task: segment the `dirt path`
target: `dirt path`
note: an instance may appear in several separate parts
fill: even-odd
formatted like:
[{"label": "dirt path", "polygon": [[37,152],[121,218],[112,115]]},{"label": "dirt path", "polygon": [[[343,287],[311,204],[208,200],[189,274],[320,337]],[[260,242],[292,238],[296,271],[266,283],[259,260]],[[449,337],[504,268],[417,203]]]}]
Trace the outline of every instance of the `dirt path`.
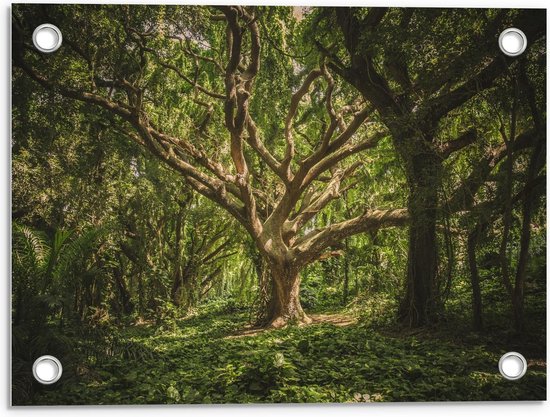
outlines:
[{"label": "dirt path", "polygon": [[[321,324],[330,324],[334,325],[338,327],[343,327],[355,324],[357,323],[357,318],[339,313],[334,314],[309,314],[308,316],[312,319],[312,323],[308,324],[308,326],[312,325]],[[255,336],[262,333],[266,331],[273,330],[268,328],[260,328],[249,325],[243,329],[238,331],[231,335],[224,337],[228,339],[249,336]]]},{"label": "dirt path", "polygon": [[335,314],[312,314],[308,316],[313,320],[312,324],[332,324],[339,327],[343,327],[358,323],[357,322],[357,318],[343,314],[339,313]]}]

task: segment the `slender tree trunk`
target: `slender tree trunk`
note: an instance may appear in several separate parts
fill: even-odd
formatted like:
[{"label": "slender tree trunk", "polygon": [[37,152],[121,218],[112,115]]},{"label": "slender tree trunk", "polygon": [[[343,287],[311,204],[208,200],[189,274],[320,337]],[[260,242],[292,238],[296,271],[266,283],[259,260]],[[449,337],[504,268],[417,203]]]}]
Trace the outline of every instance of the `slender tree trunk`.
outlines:
[{"label": "slender tree trunk", "polygon": [[175,276],[171,290],[171,295],[172,301],[175,306],[184,308],[188,310],[188,309],[197,305],[197,292],[201,292],[197,287],[196,270],[192,260],[189,260],[183,268],[179,265],[179,270]]},{"label": "slender tree trunk", "polygon": [[522,208],[522,226],[520,240],[520,250],[519,254],[512,300],[514,311],[514,322],[515,330],[521,335],[524,330],[524,290],[527,272],[527,266],[529,258],[529,251],[531,236],[531,222],[535,206],[535,201],[536,197],[533,187],[528,185],[533,183],[538,173],[543,167],[545,163],[546,147],[546,127],[541,113],[537,107],[535,91],[527,76],[525,62],[520,62],[520,76],[519,80],[527,94],[529,105],[538,135],[536,144],[531,154],[528,169],[526,182],[527,186]]},{"label": "slender tree trunk", "polygon": [[175,231],[174,254],[174,276],[171,291],[171,298],[174,305],[179,307],[181,302],[181,297],[180,290],[183,283],[183,276],[181,262],[182,261],[181,244],[183,232],[183,212],[185,208],[185,204],[182,204],[175,223]]},{"label": "slender tree trunk", "polygon": [[133,311],[134,306],[131,300],[130,294],[128,290],[121,270],[115,268],[113,275],[114,275],[115,281],[116,286],[120,301],[120,304],[122,308],[123,313],[127,315]]},{"label": "slender tree trunk", "polygon": [[409,244],[406,279],[406,293],[400,308],[400,318],[412,328],[432,323],[435,319],[437,312],[437,307],[435,290],[438,264],[436,227],[438,198],[438,192],[440,183],[441,163],[431,151],[422,152],[414,151],[413,156],[405,153],[409,191],[408,209],[410,214]]},{"label": "slender tree trunk", "polygon": [[143,314],[144,310],[144,289],[142,273],[141,266],[137,274],[138,294],[138,305],[139,315]]},{"label": "slender tree trunk", "polygon": [[379,248],[379,240],[377,231],[375,231],[371,234],[372,240],[372,245],[371,252],[370,263],[374,272],[373,277],[373,291],[378,292],[382,289],[382,285],[380,273],[381,256]]},{"label": "slender tree trunk", "polygon": [[184,272],[184,281],[183,279],[184,284],[185,294],[186,300],[185,298],[186,303],[185,307],[187,311],[196,306],[197,304],[197,295],[200,290],[197,286],[198,285],[197,280],[196,270],[194,268],[190,268]]},{"label": "slender tree trunk", "polygon": [[173,304],[177,307],[179,307],[181,303],[181,295],[180,290],[182,286],[183,280],[182,272],[181,269],[180,265],[177,265],[177,268],[175,272],[173,281],[171,289],[171,299]]},{"label": "slender tree trunk", "polygon": [[[505,204],[503,219],[503,226],[502,237],[499,250],[499,257],[501,272],[501,276],[502,282],[509,295],[513,297],[513,288],[510,275],[510,260],[508,254],[508,249],[510,242],[509,238],[512,219],[512,169],[513,163],[511,151],[508,151],[508,156],[506,162],[506,178],[504,202]],[[507,149],[511,149],[509,145]]]},{"label": "slender tree trunk", "polygon": [[[520,240],[520,250],[518,260],[514,287],[512,295],[512,301],[514,312],[514,326],[516,331],[521,334],[524,330],[524,290],[527,272],[527,268],[529,257],[529,251],[531,236],[531,222],[533,214],[535,202],[535,196],[532,186],[527,191],[523,201],[522,214],[522,226]],[[527,185],[533,182],[537,173],[541,168],[544,163],[544,156],[546,153],[545,138],[539,138],[531,156],[530,162],[528,170]]]},{"label": "slender tree trunk", "polygon": [[480,233],[481,231],[479,223],[473,231],[469,234],[467,244],[468,264],[469,262],[470,275],[472,290],[473,324],[474,329],[478,331],[482,330],[483,326],[482,311],[482,303],[479,274],[477,265],[476,254],[476,249]]},{"label": "slender tree trunk", "polygon": [[310,323],[311,319],[306,315],[302,308],[299,297],[301,279],[298,270],[288,265],[274,265],[270,262],[270,267],[272,282],[272,295],[268,307],[265,322],[265,326],[278,328],[290,323],[305,324]]},{"label": "slender tree trunk", "polygon": [[345,253],[343,258],[344,264],[344,272],[343,293],[343,297],[342,301],[344,305],[346,305],[348,301],[349,291],[349,259],[348,260],[349,254],[349,248],[348,239],[345,239],[344,243],[345,247]]},{"label": "slender tree trunk", "polygon": [[514,304],[514,292],[511,279],[509,249],[510,241],[510,233],[512,226],[512,215],[513,171],[514,163],[513,142],[516,137],[517,93],[517,84],[515,81],[514,88],[509,137],[506,133],[505,125],[501,121],[501,135],[505,143],[507,156],[505,164],[504,208],[503,227],[502,238],[499,253],[503,283],[505,287],[512,299],[512,304]]},{"label": "slender tree trunk", "polygon": [[24,307],[23,292],[21,284],[19,284],[15,292],[14,303],[15,309],[14,307],[13,324],[16,326],[22,322],[24,318],[23,309]]},{"label": "slender tree trunk", "polygon": [[514,329],[518,334],[522,334],[524,330],[524,291],[529,254],[529,250],[531,234],[530,226],[532,215],[532,202],[526,200],[531,196],[529,196],[525,199],[523,211],[522,227],[520,241],[520,249],[514,287],[511,295],[514,318]]}]

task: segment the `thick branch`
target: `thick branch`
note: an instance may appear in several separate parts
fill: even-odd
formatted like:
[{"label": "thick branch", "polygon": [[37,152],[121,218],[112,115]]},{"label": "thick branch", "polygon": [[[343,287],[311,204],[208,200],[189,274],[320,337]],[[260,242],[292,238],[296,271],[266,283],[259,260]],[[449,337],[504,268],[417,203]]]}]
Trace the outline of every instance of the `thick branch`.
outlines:
[{"label": "thick branch", "polygon": [[313,69],[307,76],[301,86],[292,96],[289,109],[285,121],[285,128],[284,130],[286,145],[285,155],[283,163],[283,169],[288,170],[292,159],[294,156],[294,143],[292,135],[292,127],[293,119],[298,109],[299,104],[302,99],[308,92],[313,82],[322,75],[322,71],[318,69]]},{"label": "thick branch", "polygon": [[461,135],[457,138],[448,142],[442,144],[439,149],[439,154],[442,159],[446,159],[453,153],[460,150],[469,145],[475,142],[477,138],[477,134],[475,130],[471,129]]},{"label": "thick branch", "polygon": [[395,99],[394,94],[391,90],[388,82],[376,69],[373,62],[372,57],[362,55],[362,51],[357,50],[362,32],[372,30],[374,24],[380,21],[376,18],[369,19],[369,15],[364,21],[359,21],[355,15],[353,8],[336,8],[336,16],[337,22],[344,36],[344,41],[351,58],[351,68],[343,68],[330,62],[329,65],[332,68],[352,85],[356,87],[366,99],[376,106],[377,110],[384,116],[391,114],[396,115],[400,115],[402,111]]},{"label": "thick branch", "polygon": [[[304,189],[322,174],[334,166],[341,161],[350,156],[358,153],[362,151],[376,147],[378,144],[386,135],[380,132],[376,132],[373,136],[362,141],[354,145],[352,144],[342,145],[338,148],[335,147],[333,153],[329,154],[309,169],[308,169],[299,186]],[[332,149],[332,143],[329,149]],[[340,136],[342,137],[346,131]]]},{"label": "thick branch", "polygon": [[292,251],[303,265],[313,261],[330,246],[334,245],[347,237],[360,233],[387,227],[400,226],[404,225],[408,222],[409,216],[407,209],[392,209],[388,210],[369,210],[357,217],[319,229],[314,230],[297,240],[292,249]]},{"label": "thick branch", "polygon": [[284,174],[280,163],[265,146],[263,142],[259,137],[257,128],[255,123],[252,119],[248,113],[246,121],[246,124],[248,136],[246,138],[247,143],[254,149],[266,164],[284,181],[286,181],[286,177]]},{"label": "thick branch", "polygon": [[[438,120],[454,109],[458,107],[483,90],[491,87],[496,79],[504,73],[517,58],[505,57],[500,50],[495,48],[497,54],[489,64],[463,84],[447,94],[438,97],[432,100],[428,105],[432,120]],[[521,28],[527,36],[529,49],[539,38],[545,35],[546,23],[546,15],[538,10],[528,10],[522,13],[519,19],[514,23],[515,27]]]},{"label": "thick branch", "polygon": [[287,233],[295,235],[301,228],[304,225],[323,209],[332,201],[338,199],[347,188],[341,191],[341,186],[343,181],[353,175],[357,168],[361,166],[363,162],[357,161],[348,168],[336,170],[333,175],[328,184],[323,191],[304,200],[297,216],[291,221],[287,221],[283,227],[285,235]]},{"label": "thick branch", "polygon": [[[261,146],[256,133],[256,129],[248,110],[253,80],[259,70],[260,50],[259,30],[253,18],[241,7],[219,7],[226,17],[227,23],[229,61],[226,68],[225,79],[226,94],[224,110],[225,114],[225,124],[230,133],[231,139],[231,155],[237,174],[236,183],[241,192],[241,199],[244,203],[246,212],[251,226],[254,231],[253,236],[257,237],[262,231],[262,225],[258,217],[256,202],[249,178],[250,174],[243,152],[243,132],[246,125],[251,143],[259,149],[266,150]],[[242,38],[243,30],[239,23],[239,15],[243,16],[250,31],[251,53],[250,63],[242,74],[237,74],[242,60]],[[269,158],[269,153],[263,152],[264,158]],[[274,161],[269,160],[275,166]]]},{"label": "thick branch", "polygon": [[15,59],[17,55],[14,55],[14,61],[15,65],[22,69],[29,77],[48,90],[57,92],[63,96],[92,104],[99,106],[127,120],[128,120],[132,117],[132,113],[128,108],[121,105],[96,94],[81,91],[73,88],[56,85],[47,78],[33,69],[25,62],[21,59]]},{"label": "thick branch", "polygon": [[[503,144],[492,151],[476,164],[470,174],[454,192],[449,200],[448,209],[450,213],[470,209],[473,205],[475,196],[477,192],[487,179],[490,173],[499,162],[507,156],[507,146]],[[533,145],[536,135],[535,130],[529,130],[517,136],[516,140],[511,144],[513,153],[527,148]]]}]

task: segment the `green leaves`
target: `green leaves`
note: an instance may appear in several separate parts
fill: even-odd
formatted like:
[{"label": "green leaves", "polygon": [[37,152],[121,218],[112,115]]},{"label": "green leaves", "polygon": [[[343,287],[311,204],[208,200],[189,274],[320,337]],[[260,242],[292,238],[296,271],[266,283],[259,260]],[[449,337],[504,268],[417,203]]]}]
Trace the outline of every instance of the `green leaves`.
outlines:
[{"label": "green leaves", "polygon": [[[486,76],[496,51],[495,28],[524,12],[475,9],[351,9],[323,8],[260,7],[239,10],[242,58],[236,73],[239,112],[226,99],[228,45],[237,46],[237,32],[228,40],[226,20],[215,8],[186,6],[70,5],[14,5],[14,55],[18,60],[13,72],[13,290],[14,334],[14,368],[21,372],[15,382],[24,403],[111,403],[346,402],[542,398],[544,371],[537,368],[518,384],[502,382],[494,367],[499,353],[494,340],[514,340],[499,324],[508,321],[508,297],[498,282],[498,255],[493,263],[501,226],[497,219],[478,244],[477,258],[489,337],[469,333],[470,285],[465,257],[466,235],[479,219],[499,213],[503,179],[502,133],[532,129],[537,107],[544,108],[545,52],[539,39],[521,61],[536,93],[530,99],[520,90],[516,126],[507,128],[511,109],[509,76],[519,75],[514,62],[500,76]],[[273,257],[299,265],[302,285],[300,296],[307,313],[339,313],[316,315],[313,326],[269,331],[243,330],[258,309],[265,317],[270,298]],[[526,292],[529,335],[541,341],[545,307],[546,222],[543,204],[537,204],[537,214],[523,223],[533,228]],[[72,362],[74,381],[32,397],[32,380],[24,372],[33,354],[48,348],[41,327],[66,338],[53,338],[59,346],[70,346],[80,360]],[[438,287],[426,300],[441,298],[442,322],[450,334],[425,329],[414,337],[394,324],[405,275],[414,289]],[[406,229],[367,229],[369,216],[354,219],[350,229],[339,223],[374,208],[410,207],[430,223],[429,233],[407,236]],[[37,21],[45,12],[64,32],[64,46],[57,54],[41,55],[26,46]],[[291,98],[312,69],[322,67],[323,73],[298,100],[292,124],[295,158],[279,165],[285,154],[285,124]],[[241,142],[253,189],[245,192],[232,160],[231,141]],[[524,154],[516,154],[510,185],[521,202],[528,162]],[[321,252],[306,257],[296,245],[307,233],[313,243],[327,229]],[[246,70],[257,46],[250,36],[258,25],[261,67],[252,84]],[[517,253],[521,228],[514,208],[509,252]],[[229,136],[225,118],[246,124],[239,138]],[[346,144],[336,139],[354,119],[358,128]],[[295,183],[270,165],[296,173],[299,165],[305,167]],[[338,155],[332,168],[321,162],[333,151]],[[457,141],[468,131],[477,132],[475,141]],[[434,268],[414,274],[428,257]],[[308,172],[308,156],[317,151],[319,158]],[[417,279],[433,273],[428,286],[418,285]],[[37,88],[38,73],[52,77]],[[378,146],[366,151],[375,132]],[[308,188],[306,179],[321,167]],[[350,166],[349,178],[336,182]],[[455,199],[461,211],[448,208]],[[252,220],[256,211],[264,227]],[[536,179],[544,184],[544,168]],[[244,22],[249,9],[255,16]]]},{"label": "green leaves", "polygon": [[167,389],[166,394],[168,399],[167,403],[176,403],[180,402],[181,398],[181,397],[178,391],[175,387],[173,383],[172,385],[171,384]]},{"label": "green leaves", "polygon": [[55,231],[52,238],[48,239],[46,235],[18,223],[14,223],[13,228],[14,243],[12,255],[14,265],[13,272],[15,323],[18,324],[26,318],[28,324],[38,325],[47,321],[50,316],[58,315],[61,320],[68,318],[67,312],[63,310],[64,304],[70,304],[74,295],[74,289],[92,276],[99,275],[101,269],[90,260],[105,233],[106,229],[102,228],[91,228],[79,232],[60,229]]},{"label": "green leaves", "polygon": [[[219,308],[211,307],[193,317],[177,320],[176,329],[160,331],[154,326],[113,329],[120,347],[109,350],[113,355],[93,363],[94,374],[73,384],[65,384],[55,391],[44,392],[34,399],[34,404],[62,404],[223,403],[279,402],[371,402],[386,401],[493,400],[534,399],[543,397],[545,378],[544,370],[537,367],[530,368],[525,379],[515,382],[506,381],[500,375],[496,366],[500,353],[479,342],[474,346],[462,345],[437,334],[419,336],[391,335],[374,331],[366,323],[340,327],[324,324],[265,331],[249,336],[234,333],[246,323],[245,313],[225,313]],[[126,355],[123,348],[125,341],[144,351],[155,351],[155,358]],[[82,356],[79,360],[82,367],[86,367],[87,358]]]}]

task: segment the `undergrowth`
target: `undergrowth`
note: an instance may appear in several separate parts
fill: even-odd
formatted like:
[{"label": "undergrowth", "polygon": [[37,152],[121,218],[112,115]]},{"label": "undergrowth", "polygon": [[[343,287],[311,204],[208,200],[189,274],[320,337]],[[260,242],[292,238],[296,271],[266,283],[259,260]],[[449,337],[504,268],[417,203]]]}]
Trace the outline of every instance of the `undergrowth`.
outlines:
[{"label": "undergrowth", "polygon": [[506,351],[481,335],[462,341],[447,337],[448,333],[432,330],[419,335],[399,333],[394,329],[383,329],[363,318],[358,323],[343,327],[323,323],[302,327],[290,326],[284,329],[262,331],[246,337],[238,333],[248,324],[248,313],[239,306],[224,302],[210,305],[183,319],[174,318],[163,324],[147,323],[119,328],[112,326],[85,337],[81,334],[65,338],[62,342],[71,345],[73,363],[58,383],[51,387],[33,386],[34,395],[20,395],[19,404],[133,404],[180,403],[360,402],[387,401],[487,400],[545,399],[545,362],[540,358],[532,358],[527,375],[519,381],[507,381],[500,376],[497,366],[499,356]]}]

